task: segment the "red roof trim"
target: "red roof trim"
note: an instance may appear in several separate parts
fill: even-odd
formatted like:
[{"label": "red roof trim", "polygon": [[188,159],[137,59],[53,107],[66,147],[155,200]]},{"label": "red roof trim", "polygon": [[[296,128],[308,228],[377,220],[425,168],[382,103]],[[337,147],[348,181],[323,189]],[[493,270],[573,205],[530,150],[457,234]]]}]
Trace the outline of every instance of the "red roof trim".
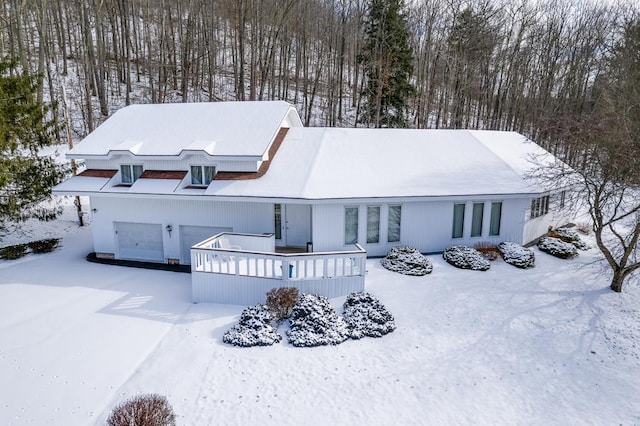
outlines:
[{"label": "red roof trim", "polygon": [[187,172],[185,171],[171,171],[149,170],[145,170],[140,177],[142,179],[163,179],[178,180],[182,180],[186,176]]},{"label": "red roof trim", "polygon": [[263,161],[258,171],[256,172],[218,172],[214,178],[214,180],[250,180],[260,178],[267,172],[272,161],[283,141],[289,129],[287,128],[281,128],[269,150],[269,160]]},{"label": "red roof trim", "polygon": [[118,172],[117,170],[95,169],[86,169],[77,176],[90,177],[111,178]]}]

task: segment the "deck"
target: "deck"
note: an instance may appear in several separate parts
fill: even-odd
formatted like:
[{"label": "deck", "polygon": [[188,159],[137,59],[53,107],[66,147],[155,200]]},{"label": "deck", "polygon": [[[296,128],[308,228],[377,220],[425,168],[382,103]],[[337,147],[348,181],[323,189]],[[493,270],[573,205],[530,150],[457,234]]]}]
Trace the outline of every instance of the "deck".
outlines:
[{"label": "deck", "polygon": [[192,263],[192,297],[194,302],[205,302],[249,305],[265,302],[267,292],[273,288],[282,287],[296,287],[300,292],[319,294],[330,298],[337,297],[364,290],[366,251],[359,245],[354,245],[353,250],[329,252],[302,253],[298,251],[279,252],[275,247],[273,235],[221,233],[192,247],[191,251]]}]

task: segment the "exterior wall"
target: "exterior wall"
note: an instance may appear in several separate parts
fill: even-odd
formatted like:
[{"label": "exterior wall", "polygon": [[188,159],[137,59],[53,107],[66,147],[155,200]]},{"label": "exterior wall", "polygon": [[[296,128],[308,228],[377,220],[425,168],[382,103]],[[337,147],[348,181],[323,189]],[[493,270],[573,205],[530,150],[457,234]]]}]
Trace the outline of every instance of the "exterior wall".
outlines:
[{"label": "exterior wall", "polygon": [[298,281],[284,281],[277,279],[268,279],[255,277],[205,273],[192,270],[192,302],[197,303],[219,303],[224,304],[251,305],[266,302],[266,293],[273,288],[284,287],[295,287],[302,293],[320,294],[329,298],[333,298],[347,295],[351,293],[364,291],[365,285],[365,276],[339,277],[328,279],[322,279]]},{"label": "exterior wall", "polygon": [[[94,251],[98,253],[112,253],[119,259],[115,233],[114,222],[161,224],[163,231],[164,259],[181,259],[180,225],[185,225],[229,228],[235,232],[256,233],[273,232],[273,205],[268,203],[224,202],[197,200],[174,200],[104,197],[91,197]],[[171,235],[166,229],[167,224],[172,226]]]},{"label": "exterior wall", "polygon": [[174,170],[189,171],[191,165],[215,165],[220,172],[224,171],[231,172],[243,171],[254,172],[258,170],[260,163],[256,161],[235,161],[216,160],[214,161],[209,157],[202,155],[191,155],[183,159],[165,160],[152,160],[125,155],[119,155],[107,160],[102,160],[90,159],[85,161],[86,165],[88,169],[108,169],[119,170],[121,164],[142,164],[145,170]]},{"label": "exterior wall", "polygon": [[560,197],[558,193],[550,194],[549,208],[549,212],[546,214],[530,220],[531,208],[531,200],[528,200],[525,216],[525,224],[523,232],[523,241],[527,243],[531,242],[548,232],[549,226],[558,227],[566,224],[571,220],[570,209],[560,207]]},{"label": "exterior wall", "polygon": [[[443,201],[406,201],[402,203],[336,204],[313,205],[313,237],[314,251],[324,251],[344,249],[348,247],[344,243],[344,207],[359,207],[358,234],[358,242],[367,252],[369,256],[385,256],[393,246],[406,245],[414,247],[425,253],[443,251],[446,247],[456,244],[473,245],[479,242],[492,242],[511,241],[523,243],[524,216],[528,203],[527,199],[515,199],[497,200]],[[380,243],[366,244],[367,206],[380,206]],[[388,205],[402,205],[400,242],[387,242],[388,230]],[[470,237],[473,202],[485,202],[484,210],[482,235],[478,237]],[[453,216],[453,204],[466,203],[463,238],[452,238]],[[492,201],[502,201],[500,236],[489,236],[490,209]]]}]

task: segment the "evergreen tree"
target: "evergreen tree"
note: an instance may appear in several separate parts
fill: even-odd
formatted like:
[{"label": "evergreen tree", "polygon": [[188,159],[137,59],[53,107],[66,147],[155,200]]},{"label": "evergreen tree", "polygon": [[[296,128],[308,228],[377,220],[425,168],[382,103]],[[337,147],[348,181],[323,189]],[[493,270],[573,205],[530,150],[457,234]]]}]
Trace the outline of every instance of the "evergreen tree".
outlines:
[{"label": "evergreen tree", "polygon": [[32,217],[45,221],[56,217],[57,210],[42,203],[51,197],[51,188],[60,181],[64,174],[64,169],[50,157],[39,155],[40,150],[53,144],[52,131],[55,124],[46,118],[49,107],[45,106],[37,100],[38,77],[19,69],[17,61],[5,58],[0,60],[0,229],[4,229],[7,220],[22,221]]},{"label": "evergreen tree", "polygon": [[367,79],[363,94],[365,105],[361,118],[361,122],[377,127],[407,127],[406,114],[409,98],[415,93],[415,89],[410,80],[413,72],[413,56],[409,41],[409,33],[406,20],[402,12],[403,0],[371,0],[368,6],[365,31],[365,43],[358,59],[362,66]]}]

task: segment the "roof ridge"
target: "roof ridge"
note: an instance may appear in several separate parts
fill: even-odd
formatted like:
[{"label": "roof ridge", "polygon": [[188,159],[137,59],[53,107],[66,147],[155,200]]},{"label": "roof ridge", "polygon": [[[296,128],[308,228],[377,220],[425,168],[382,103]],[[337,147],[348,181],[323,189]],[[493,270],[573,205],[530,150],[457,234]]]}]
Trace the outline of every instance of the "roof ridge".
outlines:
[{"label": "roof ridge", "polygon": [[324,127],[320,127],[317,129],[322,129],[322,134],[318,142],[313,158],[313,160],[309,166],[306,174],[304,184],[301,191],[301,197],[308,199],[308,188],[310,184],[310,176],[312,176],[312,172],[316,167],[320,156],[319,154],[324,144],[325,139],[327,135],[328,129],[334,129],[336,128]]},{"label": "roof ridge", "polygon": [[484,132],[494,132],[511,133],[515,133],[522,136],[523,138],[528,140],[525,136],[513,131],[507,131],[485,130],[481,130],[465,129],[466,134],[467,133],[481,145],[484,149],[490,153],[513,172],[517,176],[524,182],[526,182],[525,176],[524,178],[518,170],[516,170],[512,164],[499,155],[479,138],[475,134],[475,132],[483,131]]}]

